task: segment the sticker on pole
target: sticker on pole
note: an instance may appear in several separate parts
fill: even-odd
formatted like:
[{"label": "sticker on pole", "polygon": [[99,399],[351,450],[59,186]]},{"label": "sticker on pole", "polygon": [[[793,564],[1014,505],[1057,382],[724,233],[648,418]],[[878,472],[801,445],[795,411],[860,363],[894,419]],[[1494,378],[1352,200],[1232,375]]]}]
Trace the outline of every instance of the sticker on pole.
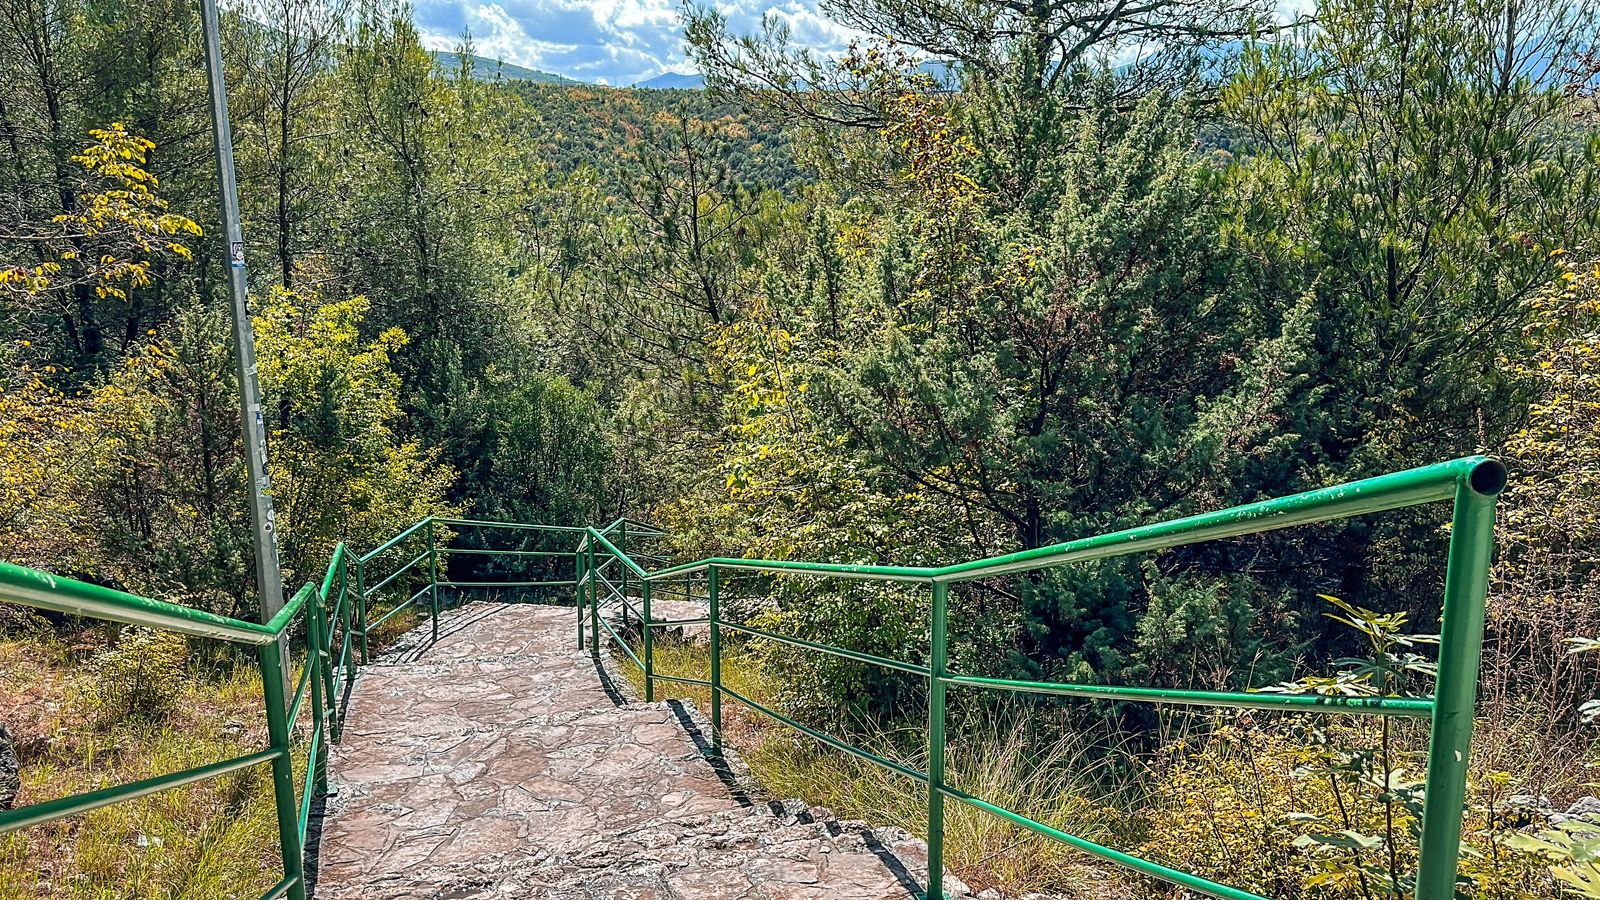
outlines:
[{"label": "sticker on pole", "polygon": [[245,268],[245,249],[243,241],[233,241],[230,247],[230,259],[232,267],[240,269]]}]

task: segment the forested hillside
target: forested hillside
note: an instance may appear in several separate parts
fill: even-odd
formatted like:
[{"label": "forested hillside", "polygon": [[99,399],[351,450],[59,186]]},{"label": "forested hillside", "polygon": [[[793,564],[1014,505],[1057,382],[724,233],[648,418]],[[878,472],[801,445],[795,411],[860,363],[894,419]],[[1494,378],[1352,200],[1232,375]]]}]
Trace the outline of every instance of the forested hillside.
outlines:
[{"label": "forested hillside", "polygon": [[[1313,21],[1277,30],[1269,6],[1192,0],[1156,7],[839,0],[840,21],[882,38],[833,61],[792,45],[783,30],[738,36],[712,11],[693,11],[686,34],[711,91],[629,90],[497,80],[434,64],[402,3],[270,0],[252,23],[225,15],[224,43],[285,581],[316,578],[337,541],[367,548],[431,512],[530,522],[593,523],[627,513],[663,526],[670,554],[930,565],[1029,548],[1481,452],[1506,460],[1463,860],[1463,895],[1489,899],[1600,895],[1593,832],[1542,832],[1592,788],[1600,599],[1600,12],[1590,0],[1319,0]],[[255,594],[216,185],[196,5],[168,0],[36,0],[0,19],[0,559],[233,615],[253,616]],[[953,692],[950,733],[963,778],[1009,783],[1042,821],[1273,897],[1410,897],[1425,731],[1383,718],[1316,729],[1274,714],[1158,713],[1145,706]],[[1428,508],[978,582],[952,595],[951,668],[970,675],[1198,689],[1427,695],[1444,572],[1444,512]],[[244,739],[202,714],[228,715],[240,678],[222,651],[0,608],[0,722],[20,738],[25,800],[91,786],[193,733],[223,744]],[[175,827],[135,865],[148,824],[104,830],[94,851],[69,852],[83,823],[0,837],[0,896],[215,896],[275,882],[257,781],[163,818],[238,813],[238,828]],[[895,673],[753,641],[729,653],[783,712],[914,762],[926,713],[926,687]],[[926,592],[752,575],[725,585],[728,613],[799,638],[926,664]],[[951,839],[950,864],[974,885],[1082,897],[1177,896],[1012,829],[967,823]],[[852,816],[899,816],[915,789],[753,725],[741,740],[759,775]],[[105,700],[104,683],[129,667],[206,684],[182,708]],[[927,58],[951,60],[960,91],[918,69]],[[212,880],[171,887],[199,859]]]}]

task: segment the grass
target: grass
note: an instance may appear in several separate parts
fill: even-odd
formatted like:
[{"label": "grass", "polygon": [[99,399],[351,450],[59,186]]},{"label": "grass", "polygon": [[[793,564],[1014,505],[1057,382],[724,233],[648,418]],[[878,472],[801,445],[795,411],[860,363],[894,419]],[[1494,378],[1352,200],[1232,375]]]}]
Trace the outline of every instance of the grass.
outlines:
[{"label": "grass", "polygon": [[[270,784],[264,766],[0,836],[0,897],[112,898],[116,897],[223,898],[258,897],[281,878]],[[211,672],[191,671],[170,713],[157,719],[131,716],[109,721],[95,713],[91,679],[79,665],[106,629],[97,628],[65,637],[39,633],[0,642],[0,681],[9,691],[24,691],[27,699],[4,706],[22,755],[20,805],[68,796],[243,755],[266,744],[259,680],[252,664]]]},{"label": "grass", "polygon": [[[1115,811],[1126,806],[1104,786],[1116,782],[1104,772],[1106,756],[1083,744],[1062,740],[1038,750],[1025,728],[994,725],[951,741],[946,755],[948,779],[957,788],[1062,831],[1115,846],[1134,844],[1129,818]],[[826,807],[838,817],[900,827],[926,838],[927,788],[875,764],[827,747],[730,700],[723,701],[724,740],[741,755],[755,777],[772,795]],[[1135,894],[1117,872],[1069,846],[966,805],[947,800],[944,829],[947,867],[976,890],[994,887],[1010,897],[1034,890],[1087,898],[1125,898]],[[748,644],[734,644],[723,651],[723,681],[734,690],[764,704],[772,701],[777,683],[762,670],[760,657]],[[710,671],[707,647],[663,640],[655,645],[653,663],[656,673],[705,679]],[[925,772],[926,755],[898,752],[903,734],[867,738],[867,749]],[[709,688],[657,681],[657,696],[692,699],[703,712],[709,710]],[[617,651],[618,669],[642,697],[642,672]]]},{"label": "grass", "polygon": [[[268,745],[259,674],[252,652],[236,656],[220,646],[192,644],[179,670],[162,675],[161,691],[177,697],[166,710],[108,712],[109,699],[127,697],[127,669],[96,667],[118,630],[101,624],[60,631],[36,624],[0,633],[0,709],[20,749],[22,789],[16,805],[28,805],[212,763],[258,751]],[[90,900],[157,897],[186,900],[259,897],[283,877],[269,765],[264,765],[0,836],[0,899],[42,897]],[[370,635],[374,654],[421,619],[408,610]],[[302,711],[294,770],[297,789],[303,773],[311,709],[309,701]]]}]

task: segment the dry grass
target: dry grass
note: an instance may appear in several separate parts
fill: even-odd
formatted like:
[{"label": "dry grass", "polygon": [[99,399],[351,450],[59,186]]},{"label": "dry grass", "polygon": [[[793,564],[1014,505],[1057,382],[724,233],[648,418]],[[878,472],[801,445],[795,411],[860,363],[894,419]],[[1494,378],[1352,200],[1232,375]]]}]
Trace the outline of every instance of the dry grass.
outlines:
[{"label": "dry grass", "polygon": [[[225,898],[259,896],[282,877],[270,785],[264,766],[0,836],[0,897],[106,898],[115,897]],[[0,684],[26,695],[27,701],[5,707],[22,755],[20,805],[37,803],[215,762],[257,750],[266,743],[259,679],[253,665],[242,665],[220,674],[192,671],[172,714],[158,721],[96,721],[75,664],[102,628],[64,638],[40,634],[0,642]]]}]

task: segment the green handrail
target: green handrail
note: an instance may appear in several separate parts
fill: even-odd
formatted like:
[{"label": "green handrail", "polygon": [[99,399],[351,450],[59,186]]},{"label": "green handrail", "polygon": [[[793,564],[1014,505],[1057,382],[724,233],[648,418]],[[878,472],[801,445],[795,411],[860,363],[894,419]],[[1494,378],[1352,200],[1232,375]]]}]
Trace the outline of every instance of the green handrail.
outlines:
[{"label": "green handrail", "polygon": [[[712,558],[647,571],[607,538],[607,529],[588,529],[578,549],[579,647],[584,647],[582,608],[589,603],[591,652],[599,654],[598,587],[616,590],[594,563],[597,551],[617,561],[640,581],[645,607],[641,624],[642,653],[635,653],[606,622],[605,629],[644,673],[646,699],[654,697],[654,681],[648,591],[653,582],[704,572],[711,633],[711,720],[714,750],[721,748],[721,700],[726,696],[817,740],[928,784],[929,891],[937,891],[943,872],[943,804],[949,797],[1135,871],[1226,900],[1267,900],[1249,892],[1186,873],[1062,832],[946,785],[944,768],[946,691],[950,686],[1138,702],[1430,719],[1430,742],[1416,900],[1451,900],[1454,896],[1467,762],[1472,726],[1496,498],[1507,482],[1504,467],[1494,459],[1474,456],[1289,496],[943,567],[798,562],[783,560]],[[1068,684],[979,677],[948,672],[948,590],[952,584],[1382,512],[1453,499],[1436,694],[1431,698],[1367,697],[1355,698]],[[927,773],[918,772],[796,722],[722,685],[720,667],[722,630],[726,629],[928,678]],[[723,570],[926,584],[931,585],[930,665],[925,667],[785,636],[722,619],[717,576]]]},{"label": "green handrail", "polygon": [[[314,794],[325,789],[327,751],[341,731],[340,685],[354,676],[357,638],[362,664],[370,660],[369,632],[427,595],[434,637],[438,636],[440,587],[573,586],[579,646],[598,656],[602,628],[644,673],[646,699],[654,699],[656,681],[710,686],[713,753],[722,749],[722,699],[728,697],[809,736],[926,785],[930,891],[943,880],[943,801],[953,799],[1137,872],[1227,900],[1266,900],[1255,895],[1070,835],[948,785],[944,767],[946,689],[953,686],[1126,701],[1430,719],[1430,739],[1416,900],[1450,900],[1454,895],[1468,751],[1471,735],[1496,497],[1505,485],[1505,469],[1496,460],[1475,456],[1281,498],[942,567],[715,558],[648,571],[626,552],[627,537],[660,537],[659,528],[624,517],[603,528],[427,517],[360,557],[338,545],[320,585],[309,583],[266,625],[229,618],[0,562],[0,601],[257,647],[270,744],[256,753],[156,778],[0,812],[0,834],[267,762],[271,763],[284,876],[265,896],[305,900],[304,841]],[[948,597],[950,584],[1392,510],[1453,499],[1437,683],[1434,698],[1350,698],[1069,684],[977,677],[948,671]],[[928,679],[928,772],[918,771],[795,721],[723,685],[720,662],[724,629],[911,674]],[[932,592],[928,667],[789,637],[724,619],[718,593],[721,570],[927,584]],[[656,582],[704,572],[708,617],[711,665],[709,681],[654,674],[652,633],[660,624],[652,617],[651,596]],[[572,557],[573,578],[536,582],[456,582],[441,574],[438,559],[454,552]],[[439,542],[436,526],[528,530],[579,537],[572,551],[455,550]],[[427,559],[427,585],[374,622],[367,619],[367,599]],[[286,697],[277,642],[298,616],[305,619],[305,667],[293,698]],[[370,588],[365,566],[426,528],[428,549]],[[600,613],[602,584],[621,609],[640,615],[642,647],[637,653]],[[290,761],[294,726],[304,695],[313,698],[304,775],[297,789]],[[600,573],[612,562],[623,568],[619,585]],[[631,582],[638,586],[640,606],[630,603]]]},{"label": "green handrail", "polygon": [[[60,613],[165,630],[197,638],[214,639],[256,647],[268,732],[268,747],[249,754],[172,773],[0,812],[0,835],[213,778],[264,763],[270,763],[284,876],[265,896],[305,900],[304,839],[309,823],[312,796],[325,788],[327,746],[337,733],[341,712],[335,700],[329,637],[348,615],[347,550],[343,544],[336,546],[322,583],[306,583],[266,625],[223,616],[0,562],[0,600]],[[278,642],[298,619],[304,619],[304,663],[293,698],[287,697]],[[306,696],[313,701],[305,770],[297,792],[291,756],[296,721]]]}]

